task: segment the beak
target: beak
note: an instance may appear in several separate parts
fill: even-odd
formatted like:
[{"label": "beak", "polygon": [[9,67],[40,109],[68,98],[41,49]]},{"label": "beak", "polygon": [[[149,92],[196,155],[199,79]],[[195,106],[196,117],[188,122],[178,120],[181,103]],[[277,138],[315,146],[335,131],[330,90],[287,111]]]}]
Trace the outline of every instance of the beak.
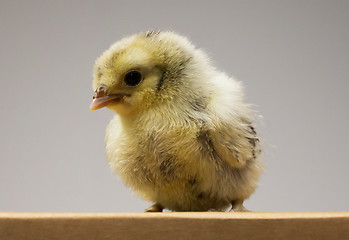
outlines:
[{"label": "beak", "polygon": [[98,87],[94,94],[93,99],[90,105],[90,111],[93,111],[104,107],[113,102],[117,101],[121,99],[123,95],[119,94],[107,95],[107,91],[106,91],[105,87],[101,86],[99,87]]}]

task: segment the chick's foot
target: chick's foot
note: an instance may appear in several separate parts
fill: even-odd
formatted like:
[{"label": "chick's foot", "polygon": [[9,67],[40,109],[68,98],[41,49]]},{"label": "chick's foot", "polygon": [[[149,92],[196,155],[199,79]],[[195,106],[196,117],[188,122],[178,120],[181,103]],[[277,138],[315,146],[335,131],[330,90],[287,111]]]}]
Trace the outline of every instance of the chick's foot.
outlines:
[{"label": "chick's foot", "polygon": [[236,200],[232,201],[232,207],[230,211],[231,212],[251,212],[250,210],[246,209],[243,205],[243,200]]},{"label": "chick's foot", "polygon": [[152,205],[146,209],[145,208],[145,212],[162,212],[163,208],[160,204],[156,203]]}]

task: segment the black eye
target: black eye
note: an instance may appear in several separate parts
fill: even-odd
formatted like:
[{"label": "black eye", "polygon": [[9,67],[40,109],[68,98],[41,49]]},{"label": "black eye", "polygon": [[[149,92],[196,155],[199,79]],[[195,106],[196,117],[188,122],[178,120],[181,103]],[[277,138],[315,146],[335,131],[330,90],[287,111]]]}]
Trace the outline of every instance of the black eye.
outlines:
[{"label": "black eye", "polygon": [[125,75],[124,79],[124,83],[125,81],[126,85],[131,86],[135,86],[139,84],[142,80],[142,74],[139,72],[134,70],[129,72]]}]

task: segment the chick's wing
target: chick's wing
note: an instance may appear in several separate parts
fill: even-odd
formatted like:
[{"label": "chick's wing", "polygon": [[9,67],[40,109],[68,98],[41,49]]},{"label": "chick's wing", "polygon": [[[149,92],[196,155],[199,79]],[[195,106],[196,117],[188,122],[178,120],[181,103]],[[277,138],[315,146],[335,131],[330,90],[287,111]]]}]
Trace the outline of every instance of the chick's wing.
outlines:
[{"label": "chick's wing", "polygon": [[218,157],[223,160],[229,163],[232,167],[241,168],[245,166],[248,161],[255,158],[258,139],[255,132],[253,127],[250,125],[246,125],[240,124],[238,128],[230,123],[221,123],[218,127],[208,132],[213,150]]}]

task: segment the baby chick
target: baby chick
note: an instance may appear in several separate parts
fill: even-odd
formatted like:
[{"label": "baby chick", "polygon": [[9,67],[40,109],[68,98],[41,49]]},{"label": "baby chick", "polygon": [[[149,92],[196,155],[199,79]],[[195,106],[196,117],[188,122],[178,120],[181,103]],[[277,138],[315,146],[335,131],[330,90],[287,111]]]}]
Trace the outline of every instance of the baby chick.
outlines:
[{"label": "baby chick", "polygon": [[145,211],[161,211],[165,208],[175,211],[190,211],[225,210],[232,204],[231,211],[244,211],[243,201],[253,193],[257,186],[258,179],[262,171],[262,167],[258,158],[261,152],[259,141],[253,125],[254,113],[247,104],[243,102],[243,89],[241,83],[216,70],[205,54],[190,43],[187,39],[172,32],[150,31],[125,38],[114,44],[97,59],[94,68],[93,90],[96,90],[90,107],[91,111],[106,107],[117,113],[106,128],[106,149],[108,161],[113,171],[137,194],[154,204]]}]

